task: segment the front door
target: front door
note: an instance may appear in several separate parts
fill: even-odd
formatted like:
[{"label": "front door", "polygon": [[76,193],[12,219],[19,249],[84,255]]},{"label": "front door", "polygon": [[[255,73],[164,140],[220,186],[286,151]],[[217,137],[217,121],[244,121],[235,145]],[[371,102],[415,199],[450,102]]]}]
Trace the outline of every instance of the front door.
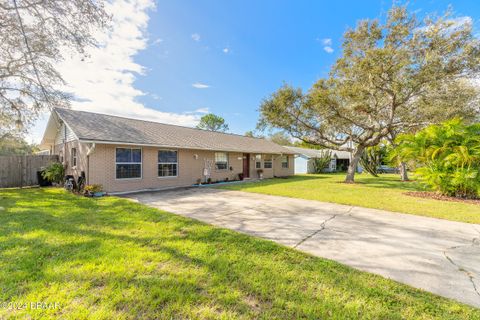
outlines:
[{"label": "front door", "polygon": [[243,174],[244,178],[249,178],[249,168],[250,154],[244,153],[243,156]]}]

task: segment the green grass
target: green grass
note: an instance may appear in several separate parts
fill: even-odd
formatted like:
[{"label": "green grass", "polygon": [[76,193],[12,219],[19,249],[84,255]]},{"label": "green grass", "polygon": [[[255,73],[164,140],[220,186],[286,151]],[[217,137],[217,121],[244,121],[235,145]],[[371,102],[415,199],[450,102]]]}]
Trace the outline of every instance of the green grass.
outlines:
[{"label": "green grass", "polygon": [[287,319],[308,318],[359,319],[480,319],[480,310],[374,275],[358,271],[329,260],[317,258],[271,242],[211,226],[115,197],[96,199],[77,197],[57,188],[20,190],[0,188],[0,298],[0,302],[58,302],[61,308],[54,310],[23,310],[15,311],[0,309],[0,319],[11,317],[23,318],[102,319],[163,319],[208,318]]},{"label": "green grass", "polygon": [[480,224],[480,205],[476,204],[446,201],[413,197],[404,193],[408,191],[424,190],[415,182],[400,182],[398,175],[387,174],[376,177],[365,174],[357,174],[355,184],[348,184],[342,183],[345,178],[345,174],[319,174],[317,175],[299,175],[283,179],[270,179],[257,182],[224,186],[222,188],[227,189],[298,198],[351,205],[393,211],[469,223]]}]

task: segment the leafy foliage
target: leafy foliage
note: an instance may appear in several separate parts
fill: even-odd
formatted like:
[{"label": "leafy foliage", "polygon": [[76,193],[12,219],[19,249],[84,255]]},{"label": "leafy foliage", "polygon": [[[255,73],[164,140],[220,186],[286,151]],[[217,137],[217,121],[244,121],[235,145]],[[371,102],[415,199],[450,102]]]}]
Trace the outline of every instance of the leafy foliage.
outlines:
[{"label": "leafy foliage", "polygon": [[42,173],[43,178],[51,182],[60,183],[62,183],[65,175],[65,170],[64,166],[60,163],[56,162],[57,163],[53,163],[45,169]]},{"label": "leafy foliage", "polygon": [[201,129],[210,131],[225,132],[229,130],[229,126],[225,122],[224,118],[220,116],[211,113],[205,115],[201,117],[199,124],[197,126],[198,129]]},{"label": "leafy foliage", "polygon": [[273,133],[268,139],[277,144],[284,146],[292,146],[293,144],[291,137],[284,132],[282,131],[278,131],[280,132]]},{"label": "leafy foliage", "polygon": [[324,172],[326,168],[328,168],[332,158],[332,153],[330,150],[326,150],[321,152],[321,156],[313,159],[313,165],[315,174],[316,173],[320,173]]},{"label": "leafy foliage", "polygon": [[399,136],[397,140],[399,144],[398,154],[403,160],[408,161],[417,167],[415,173],[424,184],[445,195],[466,198],[478,198],[478,190],[480,186],[480,124],[466,125],[459,117],[438,125],[432,125],[420,131],[416,134],[408,134]]},{"label": "leafy foliage", "polygon": [[53,106],[67,106],[69,102],[69,96],[61,90],[64,83],[62,76],[55,68],[55,64],[62,59],[64,55],[76,52],[86,56],[84,49],[89,46],[95,44],[93,33],[103,27],[109,19],[103,7],[104,0],[35,1],[31,0],[13,1],[0,0],[0,135],[2,130],[9,131],[26,124],[30,124],[35,120],[39,113]]},{"label": "leafy foliage", "polygon": [[378,168],[383,162],[386,157],[386,145],[376,145],[378,146],[367,147],[362,155],[360,159],[360,163],[364,170],[376,177],[378,176]]},{"label": "leafy foliage", "polygon": [[103,186],[100,184],[93,184],[89,185],[86,185],[84,189],[87,192],[93,193],[98,192],[102,192],[103,190]]},{"label": "leafy foliage", "polygon": [[344,35],[342,55],[333,66],[328,78],[318,80],[307,93],[285,84],[260,105],[261,125],[283,129],[299,140],[329,148],[353,152],[346,180],[352,183],[358,161],[365,148],[376,145],[389,136],[420,129],[429,124],[446,120],[454,116],[471,117],[475,116],[475,101],[479,95],[468,79],[473,78],[480,70],[480,43],[473,35],[471,23],[460,23],[452,18],[449,12],[438,18],[430,16],[421,21],[404,6],[395,6],[388,11],[384,24],[378,20],[361,20],[354,29],[348,30]]},{"label": "leafy foliage", "polygon": [[31,154],[36,151],[38,151],[38,146],[30,144],[21,136],[10,133],[7,133],[0,137],[0,155],[22,155]]}]

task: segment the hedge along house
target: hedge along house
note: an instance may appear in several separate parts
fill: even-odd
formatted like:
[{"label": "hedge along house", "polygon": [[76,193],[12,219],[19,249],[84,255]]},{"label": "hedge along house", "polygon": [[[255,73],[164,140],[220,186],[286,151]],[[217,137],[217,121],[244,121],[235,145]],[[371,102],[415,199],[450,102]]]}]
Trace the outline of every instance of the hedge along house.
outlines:
[{"label": "hedge along house", "polygon": [[[326,149],[316,150],[318,149],[311,149],[296,147],[287,147],[290,151],[295,153],[295,158],[294,163],[295,173],[298,174],[315,173],[315,168],[314,163],[316,158],[321,158],[327,153],[325,152],[330,152],[331,156],[330,162],[328,166],[323,169],[323,172],[327,172],[346,171],[350,163],[351,157],[351,153],[346,151],[341,151]],[[357,171],[361,171],[361,167],[357,167]]]},{"label": "hedge along house", "polygon": [[211,179],[212,182],[239,179],[239,174],[248,179],[258,178],[260,168],[264,178],[294,175],[294,152],[267,140],[160,123],[94,113],[55,108],[50,116],[40,148],[49,150],[50,154],[57,154],[65,167],[67,175],[72,175],[76,178],[84,172],[88,184],[101,184],[106,192],[114,193],[161,189],[191,185]]}]

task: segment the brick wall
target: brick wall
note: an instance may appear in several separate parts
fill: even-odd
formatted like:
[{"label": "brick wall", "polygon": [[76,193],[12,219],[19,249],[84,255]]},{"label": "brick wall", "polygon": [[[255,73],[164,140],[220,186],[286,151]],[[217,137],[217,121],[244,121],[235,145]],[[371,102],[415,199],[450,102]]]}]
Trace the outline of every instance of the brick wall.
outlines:
[{"label": "brick wall", "polygon": [[[214,181],[227,179],[232,180],[238,179],[238,174],[243,172],[243,154],[228,152],[228,158],[229,162],[227,170],[215,170],[215,151],[178,149],[178,177],[158,177],[158,151],[162,148],[152,147],[139,147],[122,145],[97,144],[94,150],[88,158],[87,153],[91,145],[74,141],[67,143],[55,146],[55,155],[62,151],[66,168],[66,174],[71,174],[77,177],[83,170],[87,175],[88,184],[101,184],[106,192],[120,192],[150,189],[157,189],[180,186],[189,186],[196,183],[198,179],[204,180],[203,171],[205,167],[205,162],[209,161],[212,165],[210,178]],[[116,147],[137,148],[142,148],[142,178],[134,179],[116,179],[115,153]],[[294,174],[294,164],[292,155],[289,160],[289,169],[281,168],[280,155],[273,155],[273,167],[269,169],[264,169],[262,164],[264,178],[270,178],[276,176],[286,176]],[[259,178],[255,166],[254,154],[250,154],[250,178],[254,179]],[[71,147],[77,147],[77,167],[71,167]]]}]

